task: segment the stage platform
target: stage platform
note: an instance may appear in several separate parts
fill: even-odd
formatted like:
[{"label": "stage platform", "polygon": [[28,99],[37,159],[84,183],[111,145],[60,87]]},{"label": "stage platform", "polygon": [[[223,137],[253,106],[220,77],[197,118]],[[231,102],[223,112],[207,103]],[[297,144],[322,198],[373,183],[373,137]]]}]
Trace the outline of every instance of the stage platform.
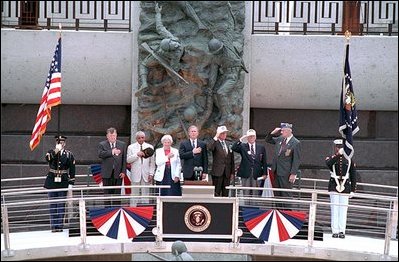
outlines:
[{"label": "stage platform", "polygon": [[[190,253],[220,253],[243,254],[262,256],[276,256],[320,259],[343,260],[398,260],[398,245],[397,240],[392,240],[389,251],[390,256],[384,256],[384,239],[377,239],[347,235],[345,239],[332,238],[330,234],[324,234],[324,241],[314,241],[313,248],[308,249],[308,240],[292,239],[279,243],[271,243],[267,242],[257,245],[242,243],[235,245],[233,243],[191,242],[185,242]],[[108,254],[137,253],[146,253],[147,251],[155,253],[169,253],[172,242],[127,242],[115,240],[104,236],[86,236],[86,245],[82,247],[80,237],[69,237],[69,233],[67,229],[62,232],[53,233],[50,231],[43,231],[12,233],[10,235],[10,242],[13,248],[9,254],[6,254],[3,241],[4,237],[2,233],[1,249],[2,251],[2,260],[9,261],[55,257]]]}]

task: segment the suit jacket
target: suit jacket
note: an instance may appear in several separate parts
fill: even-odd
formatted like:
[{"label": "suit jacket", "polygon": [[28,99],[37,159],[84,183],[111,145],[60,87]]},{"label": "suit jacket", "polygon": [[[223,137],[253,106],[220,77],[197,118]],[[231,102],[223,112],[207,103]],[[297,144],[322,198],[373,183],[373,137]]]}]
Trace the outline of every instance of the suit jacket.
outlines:
[{"label": "suit jacket", "polygon": [[[168,160],[167,156],[166,156],[163,148],[157,148],[155,152],[155,160],[157,167],[155,172],[154,179],[155,181],[162,182],[164,176],[166,163]],[[179,177],[180,180],[181,178],[181,164],[178,150],[172,147],[171,148],[171,153],[175,154],[174,155],[170,160],[171,166],[171,173],[172,181],[175,177]]]},{"label": "suit jacket", "polygon": [[274,156],[272,164],[272,171],[278,176],[282,176],[289,177],[290,174],[298,174],[299,171],[301,146],[299,140],[293,136],[286,145],[285,149],[280,151],[284,138],[281,136],[274,136],[269,133],[266,137],[266,142],[268,143],[275,144],[274,152]]},{"label": "suit jacket", "polygon": [[[136,142],[128,146],[127,151],[127,163],[131,163],[131,181],[137,183],[143,179],[148,184],[148,175],[154,175],[155,167],[155,159],[154,155],[150,157],[146,158],[142,158],[137,156],[137,152],[141,151],[139,143]],[[144,142],[141,149],[152,148],[153,150],[153,146],[145,142]]]},{"label": "suit jacket", "polygon": [[119,174],[122,173],[126,174],[126,143],[117,139],[116,144],[116,148],[120,149],[121,153],[117,156],[112,154],[112,150],[109,142],[110,141],[106,140],[99,143],[98,148],[98,155],[101,160],[102,158],[101,167],[101,174],[103,178],[111,178],[113,168],[114,170],[114,177],[119,179]]},{"label": "suit jacket", "polygon": [[221,140],[217,140],[211,139],[207,146],[207,148],[211,151],[213,156],[212,171],[212,175],[215,176],[219,177],[223,176],[223,174],[228,178],[230,178],[232,174],[233,174],[235,170],[234,161],[234,155],[232,150],[231,149],[231,143],[225,140],[225,144],[226,144],[228,150],[228,154],[226,154],[226,153],[220,141]]},{"label": "suit jacket", "polygon": [[266,150],[264,146],[255,142],[255,159],[253,159],[250,153],[250,148],[248,143],[243,143],[238,141],[233,144],[232,149],[235,152],[240,153],[241,157],[241,161],[237,175],[238,177],[247,178],[251,177],[255,179],[263,175],[267,175],[267,161]]},{"label": "suit jacket", "polygon": [[183,175],[185,179],[191,179],[194,175],[194,167],[199,166],[203,167],[203,173],[208,173],[208,160],[207,147],[205,142],[198,139],[197,140],[197,147],[201,147],[202,149],[201,153],[200,154],[196,154],[194,155],[192,151],[193,149],[190,140],[186,140],[182,141],[180,145],[179,152],[180,157],[183,161]]}]

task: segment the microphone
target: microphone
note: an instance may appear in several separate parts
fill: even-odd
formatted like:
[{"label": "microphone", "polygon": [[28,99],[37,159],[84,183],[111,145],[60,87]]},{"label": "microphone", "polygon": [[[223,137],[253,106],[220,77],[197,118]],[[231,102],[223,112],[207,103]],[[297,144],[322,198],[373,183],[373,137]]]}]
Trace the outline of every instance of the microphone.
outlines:
[{"label": "microphone", "polygon": [[200,165],[200,167],[198,167],[199,175],[198,176],[198,180],[201,180],[203,171],[203,169]]},{"label": "microphone", "polygon": [[194,169],[194,180],[200,180],[199,177],[200,179],[200,175],[199,171],[200,173],[200,167],[202,171],[202,167],[195,166]]}]

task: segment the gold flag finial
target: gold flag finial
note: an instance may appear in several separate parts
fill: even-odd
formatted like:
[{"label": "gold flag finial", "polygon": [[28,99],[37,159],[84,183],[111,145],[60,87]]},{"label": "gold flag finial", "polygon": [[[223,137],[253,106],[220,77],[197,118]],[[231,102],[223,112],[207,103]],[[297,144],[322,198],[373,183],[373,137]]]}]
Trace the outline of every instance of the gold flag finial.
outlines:
[{"label": "gold flag finial", "polygon": [[59,24],[59,28],[58,37],[61,38],[62,32],[62,26],[60,22]]},{"label": "gold flag finial", "polygon": [[345,33],[345,38],[348,43],[351,36],[351,32],[348,30],[346,30]]}]

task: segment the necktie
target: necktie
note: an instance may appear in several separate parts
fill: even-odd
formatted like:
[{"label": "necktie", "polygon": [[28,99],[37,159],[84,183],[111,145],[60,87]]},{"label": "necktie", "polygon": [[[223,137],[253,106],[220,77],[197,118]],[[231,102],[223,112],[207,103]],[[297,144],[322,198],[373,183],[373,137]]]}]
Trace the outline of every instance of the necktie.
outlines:
[{"label": "necktie", "polygon": [[[141,143],[140,146],[140,151],[143,152],[143,147]],[[141,157],[141,163],[143,163],[143,157]]]},{"label": "necktie", "polygon": [[284,140],[282,142],[279,152],[280,155],[281,153],[285,148],[286,146],[286,138],[284,138]]},{"label": "necktie", "polygon": [[251,150],[250,148],[251,153],[251,157],[254,159],[255,159],[255,155],[254,146],[255,145],[251,144]]},{"label": "necktie", "polygon": [[[112,176],[113,176],[115,168],[115,158],[113,164],[112,170],[113,168],[112,173],[111,177]],[[112,151],[115,147],[115,143],[111,143],[111,149]],[[114,155],[113,151],[112,154],[113,155]]]},{"label": "necktie", "polygon": [[195,148],[196,147],[195,144],[195,140],[192,140],[192,147]]},{"label": "necktie", "polygon": [[226,154],[228,154],[228,151],[224,140],[222,141],[221,142],[222,146]]}]

